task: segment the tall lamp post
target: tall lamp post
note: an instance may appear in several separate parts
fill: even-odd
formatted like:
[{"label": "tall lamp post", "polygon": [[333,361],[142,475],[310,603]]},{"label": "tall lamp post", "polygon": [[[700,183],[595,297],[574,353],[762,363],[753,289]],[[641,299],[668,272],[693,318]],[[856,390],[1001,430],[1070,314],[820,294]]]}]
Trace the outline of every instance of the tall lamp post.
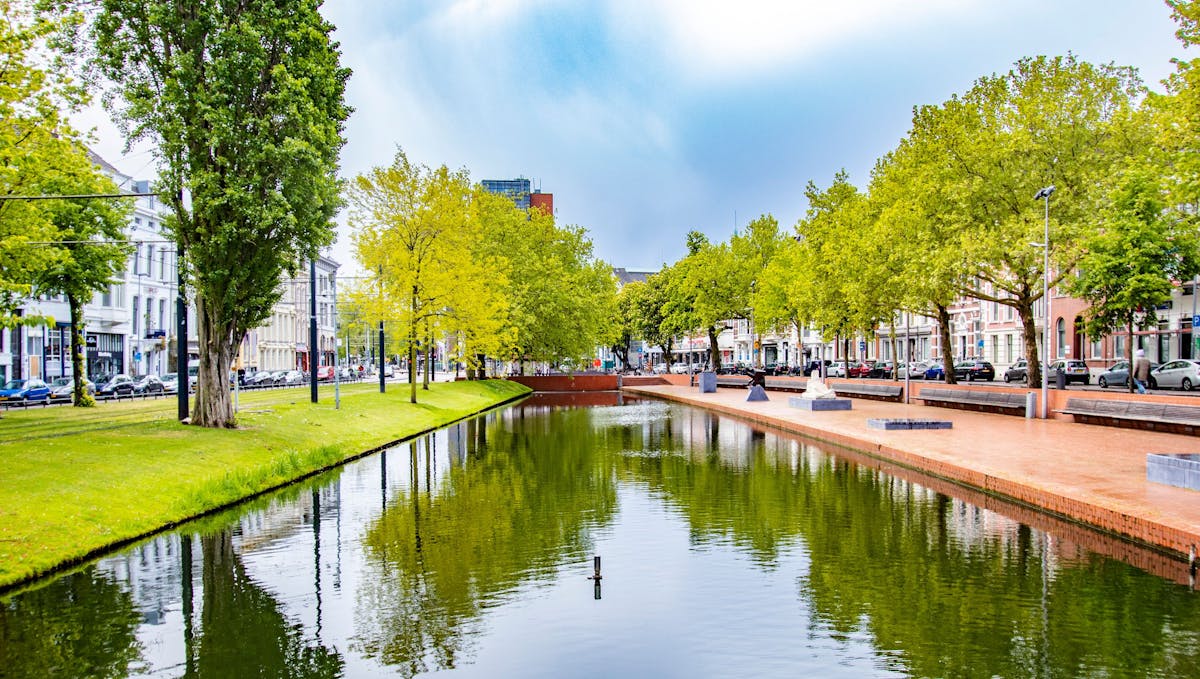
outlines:
[{"label": "tall lamp post", "polygon": [[1039,190],[1034,197],[1034,201],[1044,199],[1045,203],[1044,240],[1040,245],[1043,249],[1044,256],[1043,269],[1043,296],[1045,301],[1046,317],[1044,325],[1044,345],[1043,350],[1046,355],[1041,366],[1042,379],[1041,418],[1046,420],[1048,416],[1048,371],[1051,335],[1050,327],[1052,317],[1051,308],[1051,299],[1048,288],[1048,283],[1050,274],[1049,263],[1049,248],[1050,244],[1048,231],[1049,223],[1049,200],[1051,195],[1055,190],[1055,186],[1051,185]]}]

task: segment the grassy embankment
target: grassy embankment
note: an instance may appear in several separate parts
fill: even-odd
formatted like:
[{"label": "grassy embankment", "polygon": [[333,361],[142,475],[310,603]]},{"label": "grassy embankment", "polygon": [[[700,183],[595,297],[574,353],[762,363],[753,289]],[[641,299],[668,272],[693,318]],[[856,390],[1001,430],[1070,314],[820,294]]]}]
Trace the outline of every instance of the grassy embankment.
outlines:
[{"label": "grassy embankment", "polygon": [[82,559],[92,553],[213,510],[328,467],[373,448],[432,429],[529,392],[516,382],[494,381],[438,383],[419,393],[420,404],[408,404],[408,385],[389,385],[386,395],[378,393],[378,384],[343,385],[340,411],[334,408],[333,386],[321,386],[320,404],[310,404],[308,388],[246,392],[240,396],[239,429],[213,430],[181,425],[175,419],[175,399],[102,404],[89,410],[66,407],[7,412],[0,416],[0,588]]}]

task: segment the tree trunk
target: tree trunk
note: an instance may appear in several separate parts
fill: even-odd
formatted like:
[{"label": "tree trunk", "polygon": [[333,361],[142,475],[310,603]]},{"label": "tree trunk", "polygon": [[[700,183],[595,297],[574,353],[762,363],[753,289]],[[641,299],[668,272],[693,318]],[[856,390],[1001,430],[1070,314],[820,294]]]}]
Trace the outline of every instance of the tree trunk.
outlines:
[{"label": "tree trunk", "polygon": [[67,295],[70,317],[70,333],[71,339],[70,346],[72,370],[74,407],[91,407],[95,405],[95,401],[86,391],[84,387],[84,357],[83,353],[85,344],[82,332],[81,316],[82,306],[76,296],[69,294]]},{"label": "tree trunk", "polygon": [[[197,311],[197,329],[200,346],[196,396],[190,420],[191,424],[213,428],[233,428],[236,424],[233,415],[229,384],[229,374],[232,363],[234,344],[231,328],[215,323],[216,305],[210,306],[202,294],[197,292],[195,296]],[[187,389],[187,384],[180,384],[179,389]]]},{"label": "tree trunk", "polygon": [[[1022,323],[1022,332],[1025,345],[1028,368],[1027,373],[1027,386],[1039,385],[1042,383],[1042,368],[1045,360],[1040,354],[1037,347],[1037,331],[1032,311],[1032,302],[1027,303],[1023,300],[1017,308],[1018,313]],[[1042,348],[1048,354],[1049,346]],[[1048,318],[1046,324],[1051,323]]]},{"label": "tree trunk", "polygon": [[715,326],[709,326],[707,332],[710,344],[710,370],[715,371],[721,367],[721,361],[719,348],[717,342],[717,332]]},{"label": "tree trunk", "polygon": [[953,365],[953,348],[950,333],[950,316],[948,308],[942,305],[936,305],[940,339],[942,348],[944,375],[944,381],[948,384],[955,384],[956,382]]}]

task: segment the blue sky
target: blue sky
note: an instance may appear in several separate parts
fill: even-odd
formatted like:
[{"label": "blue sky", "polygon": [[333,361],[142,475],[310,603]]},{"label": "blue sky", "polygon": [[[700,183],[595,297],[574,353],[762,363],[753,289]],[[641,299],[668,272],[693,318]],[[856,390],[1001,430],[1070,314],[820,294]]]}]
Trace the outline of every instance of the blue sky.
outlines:
[{"label": "blue sky", "polygon": [[[1154,89],[1172,69],[1170,58],[1183,55],[1166,5],[1158,0],[821,0],[713,2],[697,0],[611,0],[603,3],[556,0],[327,0],[323,12],[336,26],[345,64],[354,70],[347,96],[355,111],[348,125],[342,172],[348,177],[388,163],[399,146],[417,163],[468,168],[474,180],[527,177],[554,195],[558,221],[587,228],[597,255],[617,266],[652,269],[683,256],[685,233],[696,228],[718,241],[760,214],[771,213],[788,229],[805,215],[803,188],[810,179],[824,186],[841,167],[863,186],[875,161],[908,131],[913,105],[938,103],[969,88],[979,76],[1006,71],[1021,56],[1074,54],[1085,60],[1135,66]],[[119,139],[100,148],[122,170],[141,175],[138,158],[121,159]],[[354,270],[345,227],[331,254]]]}]

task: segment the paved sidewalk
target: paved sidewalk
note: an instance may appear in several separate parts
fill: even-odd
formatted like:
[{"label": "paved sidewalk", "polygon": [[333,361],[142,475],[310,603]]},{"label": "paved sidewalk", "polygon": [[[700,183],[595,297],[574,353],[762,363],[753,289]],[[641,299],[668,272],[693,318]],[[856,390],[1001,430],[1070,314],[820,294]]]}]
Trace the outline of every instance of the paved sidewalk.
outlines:
[{"label": "paved sidewalk", "polygon": [[[1195,546],[1200,550],[1200,492],[1146,481],[1146,453],[1200,453],[1200,437],[983,413],[920,405],[852,398],[852,411],[809,412],[788,406],[788,392],[768,392],[769,402],[746,402],[746,390],[725,388],[703,395],[696,387],[660,385],[628,387],[624,391],[652,395],[728,413],[852,448],[895,463],[949,479],[1185,555]],[[868,418],[921,418],[953,421],[952,430],[883,431],[867,427]]]}]

